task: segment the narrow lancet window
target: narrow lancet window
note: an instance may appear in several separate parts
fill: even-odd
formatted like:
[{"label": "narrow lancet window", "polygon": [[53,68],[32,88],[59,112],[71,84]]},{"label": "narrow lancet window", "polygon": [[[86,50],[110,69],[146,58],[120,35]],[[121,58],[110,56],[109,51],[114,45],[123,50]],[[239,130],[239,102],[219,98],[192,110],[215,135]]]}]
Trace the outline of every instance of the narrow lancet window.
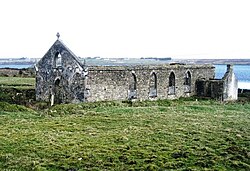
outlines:
[{"label": "narrow lancet window", "polygon": [[136,76],[133,72],[129,82],[128,98],[129,100],[138,98],[137,97],[137,92],[136,90],[137,86],[136,88],[137,84],[136,86],[137,83]]},{"label": "narrow lancet window", "polygon": [[169,90],[168,88],[168,94],[170,95],[174,95],[175,93],[175,76],[174,72],[171,72],[169,78],[169,88],[168,86]]},{"label": "narrow lancet window", "polygon": [[154,72],[150,75],[150,79],[149,92],[149,97],[153,98],[156,97],[157,97],[157,77],[155,72]]},{"label": "narrow lancet window", "polygon": [[54,67],[57,68],[62,66],[62,57],[60,53],[58,52],[57,52],[54,59]]},{"label": "narrow lancet window", "polygon": [[190,93],[191,91],[191,74],[188,70],[185,74],[184,81],[184,92],[186,93]]}]

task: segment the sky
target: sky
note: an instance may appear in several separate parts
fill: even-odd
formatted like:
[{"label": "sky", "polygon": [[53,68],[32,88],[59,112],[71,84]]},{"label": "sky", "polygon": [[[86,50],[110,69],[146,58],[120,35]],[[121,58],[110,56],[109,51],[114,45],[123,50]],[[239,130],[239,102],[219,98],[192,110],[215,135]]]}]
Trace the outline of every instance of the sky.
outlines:
[{"label": "sky", "polygon": [[93,57],[97,56],[104,57],[163,57],[182,58],[186,59],[191,58],[250,58],[250,1],[248,0],[0,0],[0,58],[16,58],[20,57],[37,58],[41,58],[56,40],[56,32],[60,33],[60,38],[77,56],[84,57]]}]

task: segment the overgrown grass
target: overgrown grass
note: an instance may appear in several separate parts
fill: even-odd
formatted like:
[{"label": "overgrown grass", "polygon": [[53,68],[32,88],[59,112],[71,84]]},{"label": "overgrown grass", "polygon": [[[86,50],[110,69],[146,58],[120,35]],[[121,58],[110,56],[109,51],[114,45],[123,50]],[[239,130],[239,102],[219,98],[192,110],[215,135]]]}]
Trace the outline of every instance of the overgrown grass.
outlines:
[{"label": "overgrown grass", "polygon": [[106,102],[60,105],[38,112],[18,106],[6,104],[0,105],[0,169],[27,170],[250,170],[250,103],[241,104],[233,103],[223,104],[208,100],[182,100],[170,101],[166,100],[138,102]]},{"label": "overgrown grass", "polygon": [[35,78],[31,78],[15,77],[0,77],[0,86],[5,87],[21,89],[28,89],[33,88],[34,90],[35,82]]}]

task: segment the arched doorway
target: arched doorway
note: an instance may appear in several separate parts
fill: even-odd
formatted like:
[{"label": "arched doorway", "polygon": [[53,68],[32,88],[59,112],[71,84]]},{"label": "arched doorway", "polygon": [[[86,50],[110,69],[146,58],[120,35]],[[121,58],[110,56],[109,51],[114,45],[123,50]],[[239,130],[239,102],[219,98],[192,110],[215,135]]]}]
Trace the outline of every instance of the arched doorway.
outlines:
[{"label": "arched doorway", "polygon": [[54,103],[52,104],[58,104],[62,103],[62,98],[63,94],[62,93],[62,89],[61,82],[59,78],[57,78],[54,83]]}]

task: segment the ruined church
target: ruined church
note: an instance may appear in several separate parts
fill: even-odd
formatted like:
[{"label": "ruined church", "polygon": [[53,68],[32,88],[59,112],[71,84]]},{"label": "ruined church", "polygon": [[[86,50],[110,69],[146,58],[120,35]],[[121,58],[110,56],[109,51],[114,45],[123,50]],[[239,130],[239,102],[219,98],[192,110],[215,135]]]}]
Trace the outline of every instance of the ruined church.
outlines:
[{"label": "ruined church", "polygon": [[237,100],[238,88],[238,83],[231,65],[228,65],[227,71],[222,79],[214,79],[215,75],[215,67],[211,65],[192,65],[176,64],[152,65],[124,66],[88,66],[83,62],[59,39],[59,34],[58,38],[47,52],[35,66],[36,72],[36,100],[50,102],[51,104],[87,102],[113,100],[139,100],[174,99],[184,97],[189,97],[195,95],[214,98],[222,101]]}]

